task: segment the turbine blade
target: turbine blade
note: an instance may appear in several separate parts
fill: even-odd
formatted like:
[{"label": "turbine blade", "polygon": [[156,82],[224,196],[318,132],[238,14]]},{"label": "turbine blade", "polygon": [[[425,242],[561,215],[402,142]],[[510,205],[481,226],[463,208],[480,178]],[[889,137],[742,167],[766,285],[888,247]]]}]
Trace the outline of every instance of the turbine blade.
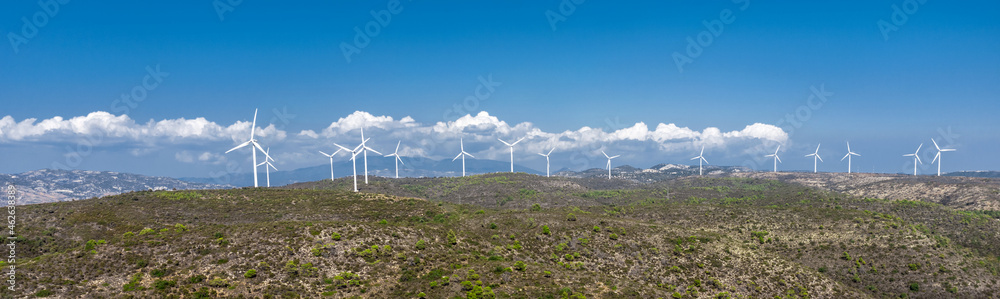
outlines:
[{"label": "turbine blade", "polygon": [[698,157],[694,157],[689,160],[695,160],[703,157],[699,156],[696,156]]},{"label": "turbine blade", "polygon": [[918,163],[922,164],[922,162],[918,155],[914,155],[914,156],[918,162]]},{"label": "turbine blade", "polygon": [[776,154],[775,158],[779,163],[783,163],[780,158],[780,156],[779,158]]},{"label": "turbine blade", "polygon": [[918,154],[920,150],[922,147],[922,142],[918,147],[918,148],[915,153],[916,154]]},{"label": "turbine blade", "polygon": [[334,145],[338,147],[342,150],[350,152],[354,152],[353,151],[349,149],[338,144],[334,143]]},{"label": "turbine blade", "polygon": [[322,151],[318,151],[323,155],[329,157],[333,156],[332,155],[326,154],[326,153]]},{"label": "turbine blade", "polygon": [[547,155],[541,153],[537,153],[541,156],[543,156],[547,157]]},{"label": "turbine blade", "polygon": [[394,152],[395,153],[397,153],[400,145],[401,144],[401,140],[397,142],[397,146]]},{"label": "turbine blade", "polygon": [[609,159],[613,159],[618,157],[621,155],[617,155],[615,156],[609,157]]},{"label": "turbine blade", "polygon": [[251,127],[251,131],[250,140],[252,140],[254,139],[254,135],[256,118],[258,110],[256,108],[253,120]]},{"label": "turbine blade", "polygon": [[519,139],[518,140],[511,144],[511,146],[515,145],[525,139],[527,137],[523,137]]},{"label": "turbine blade", "polygon": [[375,152],[377,154],[382,155],[381,153],[375,150],[370,148],[371,147],[364,146],[365,149],[369,151]]},{"label": "turbine blade", "polygon": [[699,156],[703,156],[704,149],[705,147],[703,146],[699,155]]},{"label": "turbine blade", "polygon": [[511,144],[507,142],[502,140],[503,139],[498,138],[498,140],[508,146],[512,146]]},{"label": "turbine blade", "polygon": [[607,158],[609,158],[609,157],[603,150],[601,151],[603,155]]},{"label": "turbine blade", "polygon": [[940,152],[938,152],[934,157],[931,163],[932,164],[936,162],[940,156]]},{"label": "turbine blade", "polygon": [[551,154],[554,150],[555,149],[554,147],[545,155],[547,156]]},{"label": "turbine blade", "polygon": [[404,164],[405,166],[405,164],[401,158],[397,155],[395,158],[399,161],[400,164]]},{"label": "turbine blade", "polygon": [[823,160],[817,153],[816,158],[817,158],[822,162],[826,162],[824,161]]},{"label": "turbine blade", "polygon": [[705,164],[709,164],[709,162],[703,157],[701,157],[701,160],[704,161]]},{"label": "turbine blade", "polygon": [[936,149],[939,151],[941,150],[939,146],[938,148],[938,145],[934,139],[933,138],[931,139]]},{"label": "turbine blade", "polygon": [[474,156],[470,154],[463,151],[464,154],[470,157],[475,158]]},{"label": "turbine blade", "polygon": [[947,152],[956,151],[956,149],[942,149],[939,151],[943,152]]},{"label": "turbine blade", "polygon": [[250,141],[247,141],[225,152],[226,153],[228,153],[240,148],[244,147],[250,144]]},{"label": "turbine blade", "polygon": [[461,153],[457,155],[453,160],[454,161],[458,159],[458,158],[462,156],[463,153]]},{"label": "turbine blade", "polygon": [[850,157],[850,153],[846,154],[841,160],[842,161],[848,157],[849,155]]},{"label": "turbine blade", "polygon": [[265,159],[269,159],[273,160],[268,154],[257,142],[253,141],[251,141],[252,144],[265,155]]}]

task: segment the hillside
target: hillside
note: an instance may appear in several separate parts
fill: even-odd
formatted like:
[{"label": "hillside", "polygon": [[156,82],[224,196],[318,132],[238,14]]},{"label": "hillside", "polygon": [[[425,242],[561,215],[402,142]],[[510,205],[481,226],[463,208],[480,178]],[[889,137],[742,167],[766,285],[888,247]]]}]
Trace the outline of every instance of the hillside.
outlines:
[{"label": "hillside", "polygon": [[962,210],[1000,210],[1000,179],[951,176],[916,176],[893,174],[854,173],[850,174],[844,173],[754,172],[735,173],[731,176],[778,180],[826,190],[840,192],[860,197],[878,198],[894,200],[916,200],[940,204]]},{"label": "hillside", "polygon": [[232,188],[232,186],[209,183],[194,183],[166,177],[145,176],[137,174],[102,171],[41,169],[17,174],[0,174],[0,186],[14,185],[22,195],[22,199],[17,204],[31,204],[85,199],[117,194],[134,191],[153,190],[163,190],[212,189]]},{"label": "hillside", "polygon": [[961,211],[937,204],[914,201],[867,199],[774,180],[751,178],[687,178],[650,184],[565,178],[543,178],[526,174],[494,174],[457,178],[375,180],[361,193],[346,192],[347,180],[311,182],[280,189],[257,188],[198,191],[141,191],[95,199],[19,207],[18,279],[22,286],[16,292],[0,291],[3,298],[18,298],[36,294],[54,297],[257,297],[272,298],[325,297],[415,298],[490,297],[560,298],[568,296],[594,298],[619,297],[630,298],[763,297],[872,298],[907,296],[917,298],[963,297],[977,298],[998,296],[1000,287],[1000,223],[987,212]]}]

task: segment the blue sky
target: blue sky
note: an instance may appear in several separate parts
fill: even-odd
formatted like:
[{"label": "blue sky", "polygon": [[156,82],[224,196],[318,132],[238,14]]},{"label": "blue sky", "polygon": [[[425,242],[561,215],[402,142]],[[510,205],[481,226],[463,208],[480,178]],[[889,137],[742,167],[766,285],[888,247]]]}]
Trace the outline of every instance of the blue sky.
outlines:
[{"label": "blue sky", "polygon": [[[811,169],[811,160],[804,157],[822,142],[820,171],[844,171],[845,140],[862,156],[853,163],[863,171],[906,172],[913,163],[901,156],[933,138],[959,150],[946,156],[943,171],[1000,169],[1000,161],[991,156],[999,145],[1000,69],[1000,3],[993,1],[836,1],[807,3],[723,1],[670,1],[624,3],[605,1],[400,1],[395,14],[387,10],[392,1],[309,1],[293,5],[275,1],[243,1],[229,9],[227,0],[221,15],[211,0],[186,3],[139,1],[71,2],[43,7],[36,2],[5,3],[0,17],[0,99],[0,172],[12,173],[61,165],[77,169],[126,171],[152,175],[203,176],[232,164],[248,162],[248,153],[220,154],[245,139],[254,108],[259,108],[258,130],[284,170],[324,164],[316,150],[332,147],[332,142],[356,143],[360,126],[370,127],[375,147],[389,149],[399,139],[409,155],[451,159],[458,137],[483,156],[505,161],[506,148],[494,140],[531,136],[515,154],[521,164],[544,169],[544,160],[533,153],[556,146],[552,168],[603,167],[600,149],[624,154],[616,163],[645,167],[660,163],[687,163],[704,144],[711,163],[771,168],[761,157],[782,143],[782,170]],[[340,45],[355,43],[356,27],[363,31],[384,9],[391,17],[348,62]],[[495,87],[482,101],[466,101],[490,77]],[[712,36],[697,55],[688,55],[689,41]],[[626,130],[641,122],[652,132],[661,124],[675,124],[655,134]],[[821,107],[809,106],[813,89],[829,95]],[[132,107],[121,102],[122,93],[146,97]],[[674,53],[693,57],[679,72]],[[579,133],[585,126],[606,134]],[[884,35],[879,22],[896,28]],[[158,78],[143,79],[159,67]],[[562,16],[553,28],[551,14]],[[920,155],[930,163],[933,151]]]}]

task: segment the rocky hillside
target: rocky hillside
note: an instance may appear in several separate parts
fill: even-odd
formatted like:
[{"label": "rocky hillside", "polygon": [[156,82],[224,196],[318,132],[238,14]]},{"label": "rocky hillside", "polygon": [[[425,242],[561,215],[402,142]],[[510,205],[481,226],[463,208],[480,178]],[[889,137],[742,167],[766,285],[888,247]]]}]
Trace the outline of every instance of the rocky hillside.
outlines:
[{"label": "rocky hillside", "polygon": [[800,184],[825,190],[840,192],[860,197],[877,198],[895,200],[916,200],[941,204],[961,210],[1000,210],[1000,179],[950,176],[939,177],[935,176],[916,176],[891,174],[854,173],[850,174],[844,173],[751,172],[734,174],[731,176],[777,180]]},{"label": "rocky hillside", "polygon": [[0,186],[14,185],[21,195],[18,204],[31,204],[86,199],[135,191],[148,190],[163,190],[212,189],[233,188],[228,185],[193,183],[166,177],[154,177],[135,174],[103,171],[61,170],[44,169],[11,175],[5,174],[0,174]]},{"label": "rocky hillside", "polygon": [[[347,180],[317,182],[286,189],[244,189],[193,191],[143,191],[85,200],[24,206],[18,208],[17,262],[19,289],[0,291],[2,298],[57,297],[211,298],[216,297],[304,298],[495,298],[610,298],[762,298],[766,297],[867,298],[901,297],[924,298],[982,298],[1000,296],[1000,223],[987,212],[961,211],[937,204],[915,201],[869,199],[772,180],[752,178],[690,178],[615,188],[587,184],[587,179],[543,178],[531,175],[494,174],[448,179],[374,180],[367,188],[381,193],[346,192]],[[405,192],[426,195],[429,199],[389,194]],[[496,208],[497,198],[512,200]],[[471,202],[462,198],[478,194],[479,199]]]}]

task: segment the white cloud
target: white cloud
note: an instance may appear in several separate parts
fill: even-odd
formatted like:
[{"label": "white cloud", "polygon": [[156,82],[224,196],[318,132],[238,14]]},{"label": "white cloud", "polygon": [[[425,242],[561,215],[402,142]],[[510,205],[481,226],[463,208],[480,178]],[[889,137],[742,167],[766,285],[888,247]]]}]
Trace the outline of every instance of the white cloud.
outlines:
[{"label": "white cloud", "polygon": [[[102,111],[97,111],[84,116],[79,116],[67,119],[58,116],[40,121],[32,117],[17,123],[10,115],[0,119],[0,142],[39,141],[57,141],[64,140],[68,137],[87,137],[91,139],[110,142],[136,142],[144,144],[155,144],[161,141],[173,141],[198,140],[213,141],[230,139],[234,141],[244,141],[251,124],[249,121],[238,121],[228,126],[223,126],[204,118],[188,119],[183,118],[155,121],[151,120],[145,124],[139,124],[126,115],[115,115]],[[286,138],[287,133],[278,129],[273,124],[263,128],[257,128],[256,136],[275,140],[282,140]]]}]

